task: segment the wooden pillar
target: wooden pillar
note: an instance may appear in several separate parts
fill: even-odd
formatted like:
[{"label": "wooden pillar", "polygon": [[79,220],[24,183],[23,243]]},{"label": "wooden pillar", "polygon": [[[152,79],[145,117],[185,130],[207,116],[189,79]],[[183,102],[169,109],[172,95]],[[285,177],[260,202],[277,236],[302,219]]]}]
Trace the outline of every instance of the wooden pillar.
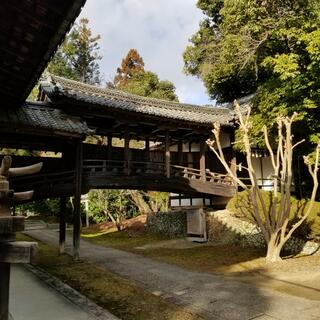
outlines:
[{"label": "wooden pillar", "polygon": [[130,172],[130,139],[129,130],[128,126],[126,126],[124,136],[124,167],[125,171],[129,176]]},{"label": "wooden pillar", "polygon": [[112,134],[109,134],[107,137],[107,160],[112,160]]},{"label": "wooden pillar", "polygon": [[61,197],[60,200],[60,207],[59,232],[59,254],[63,254],[65,251],[66,230],[66,206],[67,202],[65,197]]},{"label": "wooden pillar", "polygon": [[8,263],[0,263],[0,320],[8,320],[9,318],[9,299],[10,269],[10,264]]},{"label": "wooden pillar", "polygon": [[150,142],[149,138],[146,138],[145,141],[145,161],[148,162],[150,161]]},{"label": "wooden pillar", "polygon": [[78,260],[80,256],[80,244],[81,222],[81,198],[82,176],[82,143],[78,142],[76,146],[76,152],[75,181],[75,185],[74,208],[74,213],[73,244],[73,259]]},{"label": "wooden pillar", "polygon": [[204,140],[201,140],[200,143],[200,167],[201,179],[202,181],[206,181],[206,160],[205,158],[206,144]]},{"label": "wooden pillar", "polygon": [[166,174],[167,178],[170,178],[170,139],[169,132],[167,129],[165,139],[165,162]]},{"label": "wooden pillar", "polygon": [[180,140],[178,142],[178,157],[179,165],[182,166],[183,166],[183,142],[184,141]]}]

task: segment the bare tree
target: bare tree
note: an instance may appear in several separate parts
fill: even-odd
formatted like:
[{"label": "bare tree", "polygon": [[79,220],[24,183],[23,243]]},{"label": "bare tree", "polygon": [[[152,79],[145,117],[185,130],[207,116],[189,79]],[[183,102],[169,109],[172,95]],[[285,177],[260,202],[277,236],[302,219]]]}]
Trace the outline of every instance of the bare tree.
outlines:
[{"label": "bare tree", "polygon": [[272,148],[269,140],[267,128],[263,128],[264,139],[268,150],[270,154],[273,171],[273,183],[272,200],[269,206],[266,202],[259,187],[257,176],[252,161],[252,142],[250,139],[250,131],[252,127],[252,123],[250,117],[250,107],[245,116],[241,111],[239,104],[235,101],[235,109],[238,116],[242,142],[245,149],[247,165],[246,169],[248,172],[251,184],[250,186],[243,183],[236,175],[226,160],[223,153],[220,141],[220,128],[219,124],[214,124],[213,134],[215,139],[209,139],[207,143],[237,185],[248,191],[250,204],[252,205],[253,216],[264,237],[267,244],[267,253],[266,258],[267,262],[275,262],[281,260],[280,254],[284,245],[292,235],[295,230],[305,221],[313,209],[318,186],[318,174],[319,164],[320,142],[318,143],[313,161],[308,157],[304,157],[304,162],[308,166],[309,172],[313,180],[313,186],[312,195],[304,214],[296,219],[293,225],[289,225],[289,217],[291,209],[292,165],[293,152],[296,146],[303,142],[303,140],[293,144],[292,125],[297,116],[296,112],[290,117],[279,116],[277,120],[278,130],[278,138],[276,152]]}]

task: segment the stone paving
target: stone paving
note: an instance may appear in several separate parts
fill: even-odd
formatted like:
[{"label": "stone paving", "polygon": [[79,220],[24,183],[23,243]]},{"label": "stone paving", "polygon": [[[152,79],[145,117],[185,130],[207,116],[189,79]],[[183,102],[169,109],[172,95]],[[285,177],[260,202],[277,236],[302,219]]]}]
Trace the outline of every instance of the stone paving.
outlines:
[{"label": "stone paving", "polygon": [[101,320],[115,320],[119,319],[96,305],[71,288],[62,283],[58,280],[38,270],[32,270],[32,267],[26,268],[20,265],[13,265],[12,270],[10,286],[10,304],[9,308],[11,315],[10,320]]},{"label": "stone paving", "polygon": [[[188,310],[209,319],[218,320],[247,320],[251,319],[268,320],[276,319],[281,320],[320,320],[320,306],[318,302],[288,295],[266,289],[251,286],[235,281],[227,280],[220,276],[190,271],[170,264],[160,262],[134,254],[111,248],[107,248],[81,240],[81,258],[122,276],[136,281],[144,288],[156,295],[162,296],[170,301],[183,306]],[[58,232],[51,230],[33,230],[25,233],[34,238],[52,245],[58,246]],[[67,252],[71,253],[71,238],[67,242]]]}]

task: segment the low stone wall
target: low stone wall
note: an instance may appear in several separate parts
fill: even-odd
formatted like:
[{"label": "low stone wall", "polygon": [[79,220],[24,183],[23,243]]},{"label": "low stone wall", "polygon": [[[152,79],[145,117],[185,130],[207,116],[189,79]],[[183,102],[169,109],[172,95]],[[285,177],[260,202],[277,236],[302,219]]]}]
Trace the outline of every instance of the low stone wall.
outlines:
[{"label": "low stone wall", "polygon": [[[207,226],[208,240],[214,242],[226,243],[238,245],[245,247],[250,247],[265,248],[266,244],[264,238],[257,227],[257,226],[251,223],[232,216],[229,211],[225,210],[219,211],[207,212]],[[299,238],[291,237],[284,246],[283,250],[290,254],[302,253],[307,254],[311,254],[320,253],[320,243],[316,243],[311,241],[305,241]]]},{"label": "low stone wall", "polygon": [[182,237],[186,236],[187,232],[187,225],[186,212],[182,211],[175,211],[171,212],[161,212],[147,216],[146,227],[148,231],[152,233],[164,235],[173,238],[178,237]]}]

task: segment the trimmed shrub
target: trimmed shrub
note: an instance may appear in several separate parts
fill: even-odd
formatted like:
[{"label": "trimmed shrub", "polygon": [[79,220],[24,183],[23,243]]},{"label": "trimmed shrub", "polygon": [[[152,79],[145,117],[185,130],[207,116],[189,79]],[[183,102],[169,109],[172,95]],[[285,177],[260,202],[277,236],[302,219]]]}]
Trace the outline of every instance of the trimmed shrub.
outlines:
[{"label": "trimmed shrub", "polygon": [[[253,215],[253,211],[251,202],[247,191],[243,191],[237,193],[229,202],[227,205],[227,209],[235,216],[239,218],[247,220],[251,222],[255,222]],[[317,202],[314,204],[314,208],[304,223],[298,228],[294,234],[295,236],[320,241],[320,202]],[[297,221],[301,217],[302,217],[308,207],[309,200],[305,199],[299,200],[291,196],[291,202],[292,204],[290,214],[290,223],[291,225]],[[271,206],[273,199],[273,193],[268,191],[262,191],[262,195],[268,211]],[[260,207],[260,215],[263,220],[263,213]]]},{"label": "trimmed shrub", "polygon": [[159,212],[155,214],[148,215],[146,225],[147,230],[152,233],[159,234],[167,236],[171,238],[180,237],[186,236],[187,232],[187,223],[186,212],[177,211],[175,212]]}]

